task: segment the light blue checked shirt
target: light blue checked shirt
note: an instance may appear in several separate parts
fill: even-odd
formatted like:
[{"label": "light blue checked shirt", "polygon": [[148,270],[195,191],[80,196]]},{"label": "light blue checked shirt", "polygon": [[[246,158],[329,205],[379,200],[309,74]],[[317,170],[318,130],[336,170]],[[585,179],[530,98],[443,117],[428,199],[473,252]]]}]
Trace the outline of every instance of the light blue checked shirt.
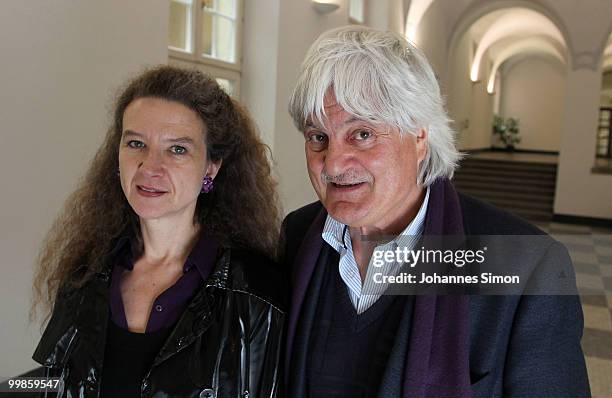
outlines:
[{"label": "light blue checked shirt", "polygon": [[[372,258],[369,262],[364,283],[362,281],[352,247],[351,239],[347,226],[328,215],[322,233],[322,238],[340,254],[339,267],[340,275],[347,288],[352,303],[358,314],[362,313],[372,306],[382,295],[387,285],[374,283],[373,274],[379,272],[386,276],[397,275],[403,264],[395,262],[386,262],[379,268],[372,266]],[[374,250],[393,251],[399,246],[411,250],[415,247],[423,231],[425,218],[429,197],[429,187],[427,187],[424,200],[416,216],[406,228],[393,240],[384,244],[376,246]]]}]

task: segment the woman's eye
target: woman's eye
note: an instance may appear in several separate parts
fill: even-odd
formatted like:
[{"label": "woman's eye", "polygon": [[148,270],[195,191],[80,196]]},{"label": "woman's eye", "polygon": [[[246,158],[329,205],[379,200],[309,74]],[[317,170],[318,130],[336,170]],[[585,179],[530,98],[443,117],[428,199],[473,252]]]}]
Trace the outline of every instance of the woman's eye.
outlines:
[{"label": "woman's eye", "polygon": [[186,147],[175,145],[170,148],[171,152],[175,154],[185,154],[187,151]]},{"label": "woman's eye", "polygon": [[144,147],[144,143],[142,141],[134,140],[130,140],[129,142],[128,140],[127,146],[131,148],[142,148]]}]

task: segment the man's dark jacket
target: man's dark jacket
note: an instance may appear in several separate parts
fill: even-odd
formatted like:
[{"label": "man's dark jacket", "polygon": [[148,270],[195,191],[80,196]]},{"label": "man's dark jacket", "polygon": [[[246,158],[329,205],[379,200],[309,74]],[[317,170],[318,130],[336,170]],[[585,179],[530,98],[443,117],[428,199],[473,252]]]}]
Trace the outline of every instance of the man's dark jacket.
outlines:
[{"label": "man's dark jacket", "polygon": [[[492,295],[488,296],[470,295],[467,310],[468,315],[469,375],[467,393],[446,394],[450,396],[498,397],[590,397],[585,363],[580,344],[583,327],[582,309],[577,295]],[[290,213],[284,220],[281,241],[284,265],[290,269],[292,284],[292,295],[290,308],[285,369],[287,396],[296,397],[304,396],[305,364],[295,359],[307,357],[308,342],[296,343],[303,331],[312,327],[312,317],[307,316],[313,306],[304,304],[307,299],[303,286],[311,285],[313,271],[304,269],[319,266],[318,256],[325,244],[321,239],[322,222],[327,214],[319,201]],[[541,244],[534,248],[514,248],[521,256],[515,260],[520,263],[522,274],[535,283],[536,270],[557,269],[562,264],[570,284],[576,286],[570,259],[564,247],[535,227],[516,217],[482,202],[456,192],[449,181],[438,181],[431,186],[430,199],[425,225],[432,219],[432,209],[439,209],[444,205],[435,201],[450,195],[435,194],[444,187],[457,199],[456,214],[446,214],[445,220],[458,219],[462,223],[465,235],[539,235]],[[405,358],[391,355],[379,394],[382,397],[408,397],[405,381]],[[438,397],[437,388],[428,381],[419,396]],[[436,382],[441,384],[445,381],[443,374]]]},{"label": "man's dark jacket", "polygon": [[[278,393],[282,331],[285,314],[284,298],[278,288],[282,282],[277,266],[265,256],[245,250],[221,248],[211,275],[201,286],[165,342],[141,384],[141,397],[277,397]],[[58,376],[64,381],[64,388],[60,390],[60,397],[99,397],[107,326],[109,319],[109,293],[110,267],[95,276],[79,290],[65,290],[59,293],[52,316],[32,358],[47,368],[49,376]]]}]

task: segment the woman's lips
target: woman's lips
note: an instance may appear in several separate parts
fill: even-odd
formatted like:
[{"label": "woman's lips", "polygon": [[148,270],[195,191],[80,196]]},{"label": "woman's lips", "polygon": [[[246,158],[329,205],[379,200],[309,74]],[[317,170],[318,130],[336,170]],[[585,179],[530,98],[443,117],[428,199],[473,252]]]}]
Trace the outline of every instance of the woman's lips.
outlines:
[{"label": "woman's lips", "polygon": [[141,196],[150,197],[158,197],[168,192],[160,190],[154,188],[145,186],[137,185],[137,191]]}]

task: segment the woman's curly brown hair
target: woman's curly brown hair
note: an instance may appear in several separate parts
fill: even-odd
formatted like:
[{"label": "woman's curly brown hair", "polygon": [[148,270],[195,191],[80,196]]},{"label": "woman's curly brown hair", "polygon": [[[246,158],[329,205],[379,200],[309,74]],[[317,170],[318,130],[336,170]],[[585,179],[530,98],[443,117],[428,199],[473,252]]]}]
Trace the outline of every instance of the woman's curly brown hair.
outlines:
[{"label": "woman's curly brown hair", "polygon": [[[138,98],[153,97],[181,103],[196,112],[205,123],[208,158],[214,161],[222,160],[222,165],[215,179],[213,192],[199,196],[193,221],[202,225],[202,230],[216,237],[222,244],[259,251],[273,256],[277,241],[280,218],[276,185],[271,176],[271,170],[267,155],[269,148],[259,140],[256,130],[245,109],[227,95],[212,78],[198,71],[168,66],[161,66],[146,71],[128,83],[115,102],[113,123],[77,190],[69,197],[47,236],[40,254],[34,285],[33,315],[38,304],[43,304],[48,317],[59,287],[79,287],[105,267],[104,258],[112,249],[118,238],[126,233],[132,237],[142,252],[142,239],[137,216],[130,206],[122,190],[118,175],[118,150],[122,134],[123,114],[128,105]],[[84,272],[75,272],[85,265]]]}]

